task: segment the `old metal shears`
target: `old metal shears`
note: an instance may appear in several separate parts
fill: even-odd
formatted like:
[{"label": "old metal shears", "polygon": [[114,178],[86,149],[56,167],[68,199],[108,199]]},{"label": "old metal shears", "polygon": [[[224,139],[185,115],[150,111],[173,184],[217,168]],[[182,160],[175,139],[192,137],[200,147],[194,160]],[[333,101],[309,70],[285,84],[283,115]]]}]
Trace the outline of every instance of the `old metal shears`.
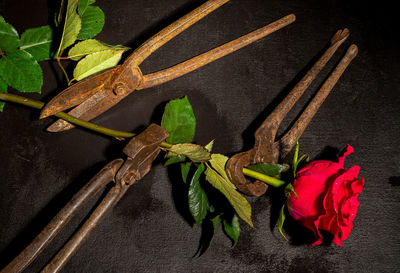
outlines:
[{"label": "old metal shears", "polygon": [[[262,38],[290,24],[295,21],[295,16],[291,14],[241,37],[181,63],[166,69],[146,75],[143,75],[139,67],[141,63],[155,51],[167,42],[198,21],[230,0],[210,0],[162,30],[148,40],[133,52],[126,60],[123,64],[113,68],[94,75],[71,86],[53,98],[44,108],[41,113],[40,118],[44,118],[62,111],[75,107],[69,113],[70,115],[88,121],[105,112],[135,90],[139,90],[158,85],[184,75]],[[57,132],[71,129],[74,125],[62,120],[58,120],[46,130],[53,132]]]},{"label": "old metal shears", "polygon": [[80,209],[99,192],[111,184],[112,186],[107,193],[88,218],[63,247],[52,259],[41,272],[58,272],[64,266],[93,230],[110,210],[114,207],[127,191],[129,187],[146,175],[150,170],[154,160],[160,152],[159,146],[168,136],[168,132],[158,125],[152,124],[140,134],[131,139],[123,151],[127,156],[127,160],[120,159],[116,159],[109,163],[98,172],[64,207],[47,225],[40,233],[13,261],[0,271],[2,273],[15,273],[22,272],[44,249],[55,237]]},{"label": "old metal shears", "polygon": [[296,138],[300,137],[347,67],[357,54],[358,50],[357,46],[353,44],[348,49],[345,55],[333,71],[325,81],[314,97],[290,129],[281,139],[275,140],[278,129],[281,123],[284,118],[330,59],[342,43],[346,40],[349,35],[349,29],[338,30],[335,35],[331,38],[330,45],[324,53],[277,107],[273,111],[260,126],[255,133],[255,144],[253,148],[247,151],[239,153],[230,158],[227,163],[226,168],[228,176],[241,192],[250,195],[259,196],[265,193],[268,187],[267,184],[260,181],[251,182],[246,179],[243,174],[243,168],[251,164],[264,163],[276,163],[287,155],[292,150],[296,143]]}]

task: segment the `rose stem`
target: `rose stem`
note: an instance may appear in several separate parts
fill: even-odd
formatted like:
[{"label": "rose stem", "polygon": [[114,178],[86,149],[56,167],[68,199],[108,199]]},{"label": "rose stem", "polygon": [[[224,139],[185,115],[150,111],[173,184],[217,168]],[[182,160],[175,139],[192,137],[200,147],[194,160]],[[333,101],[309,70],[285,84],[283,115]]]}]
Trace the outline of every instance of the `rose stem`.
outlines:
[{"label": "rose stem", "polygon": [[[74,124],[96,132],[106,135],[114,137],[120,140],[122,138],[130,138],[136,135],[133,133],[115,130],[97,125],[90,122],[85,121],[72,116],[64,112],[60,112],[54,115],[73,124]],[[0,93],[0,100],[17,103],[37,109],[42,109],[46,103],[36,100],[30,99],[20,96],[12,94],[4,93]],[[266,175],[243,167],[243,174],[253,178],[257,179],[266,183],[274,187],[279,187],[286,183],[285,182],[276,178]],[[162,142],[160,146],[164,148],[171,148],[172,144],[166,142]]]}]

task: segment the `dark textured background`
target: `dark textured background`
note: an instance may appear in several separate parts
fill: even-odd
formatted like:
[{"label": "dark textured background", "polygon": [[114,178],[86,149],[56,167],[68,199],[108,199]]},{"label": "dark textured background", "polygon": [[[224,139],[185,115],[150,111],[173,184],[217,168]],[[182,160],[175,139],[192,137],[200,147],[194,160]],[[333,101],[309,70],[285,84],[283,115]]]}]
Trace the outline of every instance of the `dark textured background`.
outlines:
[{"label": "dark textured background", "polygon": [[[321,1],[314,0],[292,1],[232,0],[165,45],[141,65],[143,72],[151,72],[170,66],[258,28],[290,13],[295,13],[298,19],[295,23],[239,51],[183,77],[157,87],[136,92],[105,114],[95,120],[98,124],[118,129],[138,132],[151,122],[159,122],[163,107],[168,100],[188,95],[198,120],[196,142],[204,144],[215,137],[215,152],[231,154],[251,147],[253,133],[265,117],[303,74],[305,69],[324,47],[337,29],[349,27],[351,35],[285,121],[281,132],[289,125],[335,65],[351,42],[359,45],[359,55],[352,63],[301,138],[301,151],[315,158],[331,158],[349,142],[356,152],[347,159],[346,166],[358,164],[366,181],[365,188],[359,198],[361,203],[352,233],[342,248],[335,245],[309,247],[310,235],[290,220],[285,229],[291,239],[290,244],[283,240],[276,229],[271,232],[277,207],[273,191],[259,198],[250,198],[254,211],[255,231],[242,223],[242,233],[235,249],[219,229],[212,246],[202,257],[193,258],[201,233],[200,229],[186,221],[187,211],[182,192],[182,183],[173,171],[158,163],[146,177],[132,188],[96,229],[66,266],[62,272],[400,272],[400,170],[399,53],[398,28],[392,25],[396,19],[394,8],[383,1],[372,2],[339,0]],[[78,189],[106,163],[122,155],[124,143],[79,129],[52,135],[44,130],[53,119],[38,120],[38,111],[8,103],[0,117],[0,268],[5,265],[22,250]],[[168,24],[204,2],[195,0],[125,0],[115,1],[97,0],[106,15],[105,29],[97,38],[107,43],[128,45],[134,48]],[[0,14],[21,33],[27,28],[45,25],[54,18],[51,9],[57,1],[0,0]],[[63,244],[90,210],[94,200],[67,227],[25,272],[38,272]],[[46,101],[59,92],[63,84],[55,63],[43,62],[44,80],[42,95],[32,94],[26,96]]]}]

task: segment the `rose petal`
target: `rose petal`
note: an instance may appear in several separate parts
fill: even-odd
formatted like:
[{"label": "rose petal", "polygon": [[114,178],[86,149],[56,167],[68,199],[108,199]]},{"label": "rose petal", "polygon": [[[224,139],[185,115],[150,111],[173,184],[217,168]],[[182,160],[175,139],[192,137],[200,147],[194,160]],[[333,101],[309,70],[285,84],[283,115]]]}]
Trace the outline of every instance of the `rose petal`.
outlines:
[{"label": "rose petal", "polygon": [[340,167],[344,167],[344,163],[346,156],[354,152],[354,150],[348,143],[346,147],[341,153],[341,154],[338,159],[338,163],[342,166]]},{"label": "rose petal", "polygon": [[338,170],[342,169],[342,166],[337,163],[338,162],[334,162],[323,160],[318,160],[307,164],[307,165],[296,174],[296,179],[303,176],[311,176],[315,179],[320,179],[325,181],[328,178],[336,174]]},{"label": "rose petal", "polygon": [[364,186],[364,178],[358,179],[360,166],[354,166],[348,170],[344,169],[344,165],[345,157],[353,152],[353,148],[348,144],[336,162],[321,160],[312,162],[308,164],[301,170],[297,174],[293,186],[299,197],[297,199],[292,194],[288,201],[290,214],[303,225],[313,231],[316,236],[316,240],[312,245],[318,245],[322,243],[323,237],[320,231],[325,230],[333,235],[333,242],[342,247],[342,242],[348,237],[353,227],[353,221],[356,216],[359,204],[357,199]]}]

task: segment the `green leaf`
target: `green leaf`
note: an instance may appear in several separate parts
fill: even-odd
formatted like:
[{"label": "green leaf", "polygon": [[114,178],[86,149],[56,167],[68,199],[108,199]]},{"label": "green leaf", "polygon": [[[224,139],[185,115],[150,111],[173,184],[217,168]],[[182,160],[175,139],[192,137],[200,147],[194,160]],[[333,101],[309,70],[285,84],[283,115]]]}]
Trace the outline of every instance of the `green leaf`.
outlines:
[{"label": "green leaf", "polygon": [[284,234],[282,229],[283,227],[283,226],[285,219],[285,204],[281,207],[280,214],[278,220],[278,227],[280,234],[286,239],[284,240],[288,240]]},{"label": "green leaf", "polygon": [[99,33],[100,33],[104,25],[105,19],[104,13],[103,12],[99,7],[95,6],[87,6],[87,7],[83,14],[81,14],[82,23],[82,27],[79,33],[78,38],[79,40],[83,40],[91,38],[95,36]]},{"label": "green leaf", "polygon": [[[0,77],[0,92],[3,93],[7,93],[7,85]],[[1,101],[0,102],[0,112],[2,112],[5,104],[5,102]]]},{"label": "green leaf", "polygon": [[199,164],[191,180],[188,193],[188,197],[189,209],[192,215],[198,226],[202,224],[203,220],[207,214],[208,200],[207,196],[203,188],[201,187],[199,179],[203,172],[204,172],[205,168],[204,164]]},{"label": "green leaf", "polygon": [[192,142],[195,134],[196,120],[193,111],[192,107],[186,95],[184,98],[170,101],[166,106],[164,112],[162,119],[161,126],[168,131],[169,135],[166,141],[173,144],[183,143],[187,143]]},{"label": "green leaf", "polygon": [[218,215],[211,219],[211,220],[213,227],[212,233],[210,237],[209,244],[208,242],[206,249],[204,250],[207,250],[212,243],[214,237],[217,229],[219,226],[222,220],[221,217],[221,215]]},{"label": "green leaf", "polygon": [[299,151],[299,143],[298,138],[297,136],[296,143],[295,152],[294,154],[292,168],[293,172],[293,176],[295,179],[297,173],[298,165],[305,159],[306,162],[309,162],[310,159],[309,158],[306,154],[302,155],[299,159],[298,157]]},{"label": "green leaf", "polygon": [[43,81],[42,76],[42,71],[38,63],[32,55],[25,51],[19,50],[15,50],[9,52],[0,59],[0,77],[5,81],[7,85],[12,87],[22,92],[35,92],[40,93]]},{"label": "green leaf", "polygon": [[240,218],[241,218],[246,222],[252,227],[254,227],[251,218],[251,207],[247,199],[242,196],[236,189],[235,185],[230,182],[223,166],[223,172],[219,173],[218,169],[221,169],[221,160],[224,155],[218,155],[218,158],[215,157],[216,154],[212,154],[212,158],[210,162],[213,168],[209,167],[205,170],[206,180],[213,186],[218,190],[226,197],[233,207]]},{"label": "green leaf", "polygon": [[223,222],[223,227],[226,234],[232,239],[233,243],[233,247],[236,245],[240,234],[240,226],[239,219],[236,213],[235,212],[230,220],[224,219]]},{"label": "green leaf", "polygon": [[208,152],[212,152],[211,151],[213,147],[213,145],[215,140],[214,139],[212,140],[205,146],[204,147]]},{"label": "green leaf", "polygon": [[80,1],[76,0],[68,0],[67,8],[65,18],[64,26],[60,44],[57,54],[57,56],[61,56],[62,52],[68,47],[72,45],[76,40],[81,29],[81,23],[82,25],[81,19],[77,12],[78,2]]},{"label": "green leaf", "polygon": [[124,52],[130,48],[119,45],[113,46],[115,45],[109,45],[94,39],[87,39],[89,40],[82,41],[78,43],[71,48],[68,53],[68,57],[72,60],[77,61],[86,55],[94,53],[99,52],[110,50],[112,50],[116,51],[120,50]]},{"label": "green leaf", "polygon": [[5,22],[5,18],[4,20],[3,16],[0,15],[0,22]]},{"label": "green leaf", "polygon": [[287,171],[290,168],[288,167],[290,166],[281,164],[265,163],[258,163],[260,164],[256,164],[247,166],[247,168],[257,172],[262,173],[269,176],[276,177],[280,175],[283,172]]},{"label": "green leaf", "polygon": [[0,51],[6,51],[4,52],[11,51],[17,49],[20,43],[19,37],[17,31],[10,24],[6,23],[3,19],[0,23]]},{"label": "green leaf", "polygon": [[211,155],[203,146],[189,143],[184,143],[182,144],[176,144],[169,148],[168,149],[170,153],[166,155],[168,156],[172,156],[170,155],[176,156],[176,155],[180,156],[184,156],[188,157],[191,161],[196,162],[203,162],[207,161],[211,159]]},{"label": "green leaf", "polygon": [[299,143],[298,138],[297,136],[296,141],[295,151],[294,153],[292,166],[294,177],[296,176],[296,173],[298,161],[299,147]]},{"label": "green leaf", "polygon": [[185,162],[180,164],[181,168],[181,175],[184,182],[185,184],[187,180],[187,178],[191,167],[191,163],[193,162]]},{"label": "green leaf", "polygon": [[310,158],[306,155],[308,154],[305,154],[303,155],[298,159],[297,166],[304,160],[307,162],[309,162]]},{"label": "green leaf", "polygon": [[94,1],[96,0],[79,0],[78,12],[81,16],[83,14],[88,6],[96,2]]},{"label": "green leaf", "polygon": [[186,161],[186,157],[182,156],[178,157],[180,156],[173,156],[169,157],[168,154],[166,157],[168,158],[164,164],[164,166],[168,166],[173,164],[180,163]]},{"label": "green leaf", "polygon": [[236,189],[235,185],[232,183],[230,181],[227,175],[225,168],[227,162],[229,158],[227,156],[220,154],[212,154],[211,157],[210,163],[213,168],[226,180],[229,181],[229,185],[233,186],[231,187],[235,189]]},{"label": "green leaf", "polygon": [[295,194],[296,200],[298,197],[298,196],[294,189],[293,185],[290,183],[285,187],[284,192],[286,197],[289,198],[291,194],[291,193]]},{"label": "green leaf", "polygon": [[21,36],[21,40],[20,49],[24,50],[30,53],[38,62],[41,61],[50,59],[53,57],[51,53],[51,45],[53,37],[53,31],[50,26],[44,26],[42,27],[34,28],[26,30]]},{"label": "green leaf", "polygon": [[64,15],[65,5],[65,1],[67,0],[61,0],[60,7],[58,14],[56,14],[55,23],[56,27],[58,28],[62,21]]},{"label": "green leaf", "polygon": [[215,235],[216,230],[220,224],[222,219],[221,220],[221,215],[217,215],[217,216],[211,219],[212,224],[213,223],[214,233]]},{"label": "green leaf", "polygon": [[123,52],[119,50],[110,50],[106,51],[98,52],[88,55],[84,58],[78,62],[73,72],[74,79],[78,81],[103,70],[113,67],[118,64],[118,63],[121,58]]}]

